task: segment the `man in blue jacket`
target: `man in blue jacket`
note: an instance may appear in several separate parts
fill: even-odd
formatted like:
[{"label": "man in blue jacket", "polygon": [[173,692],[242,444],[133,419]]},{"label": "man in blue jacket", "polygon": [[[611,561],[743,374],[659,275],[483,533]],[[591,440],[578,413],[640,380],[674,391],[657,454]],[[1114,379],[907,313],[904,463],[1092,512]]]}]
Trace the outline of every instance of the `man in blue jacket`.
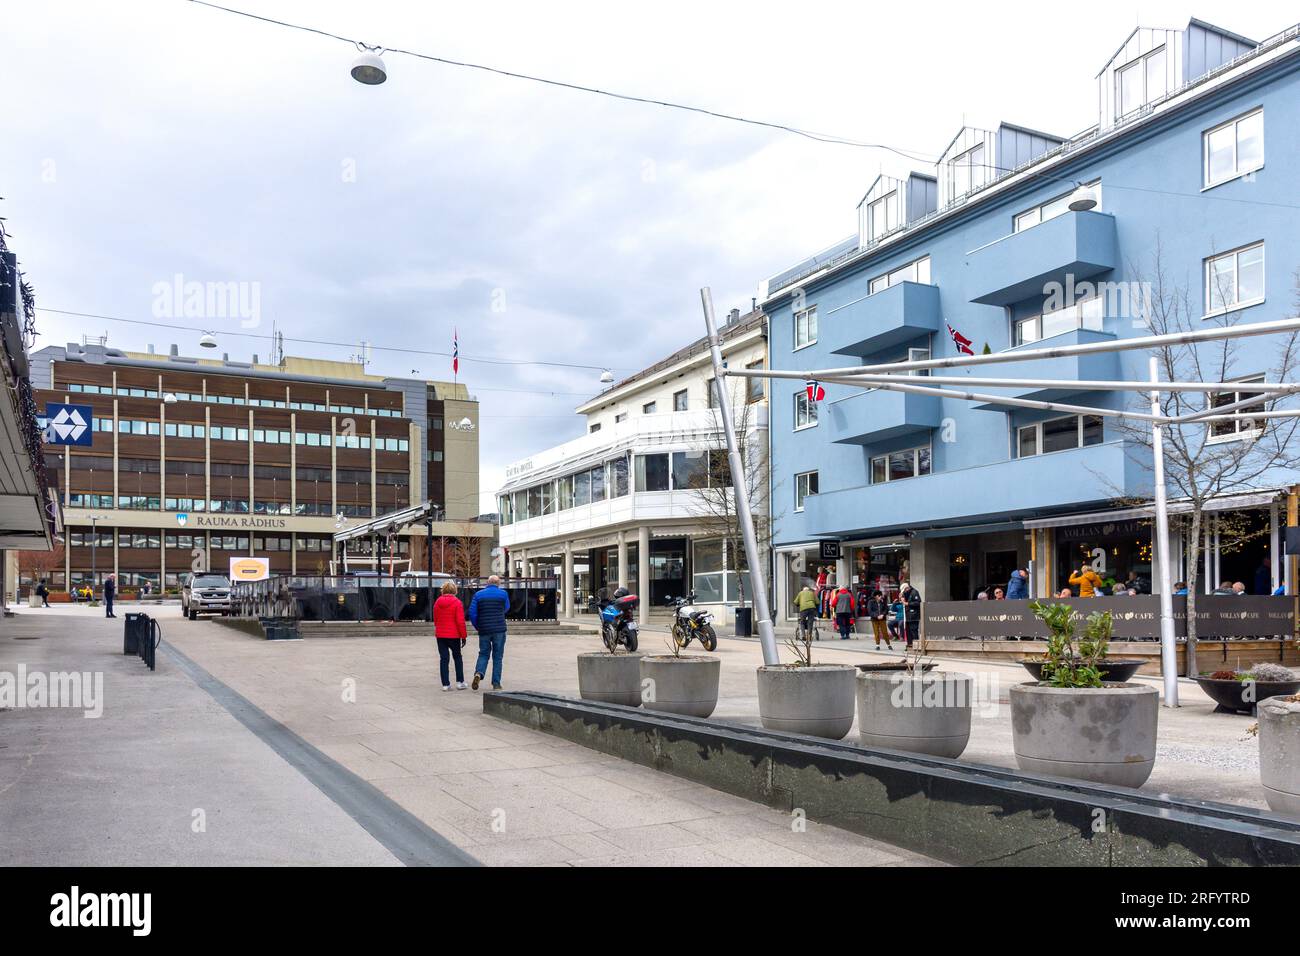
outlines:
[{"label": "man in blue jacket", "polygon": [[1028,577],[1026,569],[1017,569],[1011,574],[1006,591],[1006,599],[1011,600],[1028,598]]},{"label": "man in blue jacket", "polygon": [[492,689],[501,690],[502,662],[506,637],[506,618],[510,604],[508,595],[500,586],[500,579],[496,574],[488,577],[488,585],[473,596],[467,615],[479,634],[479,653],[471,687],[477,690],[485,674],[490,657],[492,661]]}]

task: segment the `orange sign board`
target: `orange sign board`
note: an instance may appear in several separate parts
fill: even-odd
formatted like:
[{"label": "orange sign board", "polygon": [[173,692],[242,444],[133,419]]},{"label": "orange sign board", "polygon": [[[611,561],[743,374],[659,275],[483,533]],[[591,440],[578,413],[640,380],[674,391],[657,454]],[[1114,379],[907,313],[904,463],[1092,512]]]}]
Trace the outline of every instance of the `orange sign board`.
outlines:
[{"label": "orange sign board", "polygon": [[268,579],[270,575],[269,558],[247,557],[230,558],[230,577],[232,581],[252,581]]}]

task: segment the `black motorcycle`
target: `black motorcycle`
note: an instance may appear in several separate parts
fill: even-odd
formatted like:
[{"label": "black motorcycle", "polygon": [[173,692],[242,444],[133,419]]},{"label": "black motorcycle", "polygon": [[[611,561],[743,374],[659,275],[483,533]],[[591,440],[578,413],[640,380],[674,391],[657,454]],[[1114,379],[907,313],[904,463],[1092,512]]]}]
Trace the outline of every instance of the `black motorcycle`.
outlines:
[{"label": "black motorcycle", "polygon": [[679,648],[685,648],[691,641],[697,639],[705,650],[711,652],[717,649],[717,637],[711,622],[712,616],[711,612],[693,607],[697,597],[693,592],[684,598],[673,599],[674,615],[672,634],[674,641]]}]

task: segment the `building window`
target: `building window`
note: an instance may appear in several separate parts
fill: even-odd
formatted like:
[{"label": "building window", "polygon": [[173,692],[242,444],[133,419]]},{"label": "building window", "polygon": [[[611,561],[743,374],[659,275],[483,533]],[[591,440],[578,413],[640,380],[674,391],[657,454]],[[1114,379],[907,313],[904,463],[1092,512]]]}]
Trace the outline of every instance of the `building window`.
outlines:
[{"label": "building window", "polygon": [[589,426],[589,433],[594,433],[598,432],[601,428],[601,423],[594,423]]},{"label": "building window", "polygon": [[610,497],[614,498],[626,496],[629,490],[628,479],[628,461],[626,457],[621,457],[608,462]]},{"label": "building window", "polygon": [[959,198],[984,184],[987,179],[987,169],[985,147],[981,144],[959,155],[948,163],[953,187],[953,199]]},{"label": "building window", "polygon": [[909,281],[927,284],[931,284],[930,257],[925,256],[871,280],[869,284],[869,294],[874,294],[905,281]]},{"label": "building window", "polygon": [[895,190],[868,204],[868,238],[873,240],[879,238],[897,227],[898,194]]},{"label": "building window", "polygon": [[1165,47],[1161,46],[1140,58],[1129,63],[1116,71],[1116,101],[1118,105],[1117,114],[1122,117],[1164,96],[1168,88]]},{"label": "building window", "polygon": [[615,415],[614,420],[615,424],[621,423],[627,419],[627,413],[619,413]]},{"label": "building window", "polygon": [[[1218,441],[1254,437],[1262,433],[1265,419],[1236,419],[1227,421],[1210,422],[1210,441]],[[1259,405],[1248,406],[1232,410],[1225,414],[1245,414],[1266,411],[1266,396],[1246,390],[1216,393],[1210,396],[1211,407],[1219,407],[1258,396],[1261,400]],[[1262,375],[1245,380],[1242,384],[1265,381]]]},{"label": "building window", "polygon": [[1065,307],[1029,316],[1013,321],[1012,346],[1018,346],[1080,329],[1102,331],[1104,322],[1104,299],[1097,295]]},{"label": "building window", "polygon": [[1080,415],[1052,419],[1017,428],[1014,449],[1017,458],[1022,458],[1099,444],[1103,441],[1103,421],[1101,416],[1091,415]]},{"label": "building window", "polygon": [[1211,129],[1203,134],[1204,174],[1204,186],[1208,188],[1260,169],[1264,165],[1263,114],[1262,108]]},{"label": "building window", "polygon": [[804,502],[807,496],[819,494],[819,478],[817,470],[795,475],[795,511],[800,512],[804,510]]},{"label": "building window", "polygon": [[876,484],[931,474],[931,449],[929,445],[899,451],[871,458],[871,483]]},{"label": "building window", "polygon": [[817,311],[815,307],[795,313],[794,318],[794,350],[800,349],[816,343],[818,334],[817,325]]},{"label": "building window", "polygon": [[818,421],[817,403],[809,401],[806,391],[802,390],[795,393],[794,398],[794,426],[795,430],[815,426]]},{"label": "building window", "polygon": [[1255,244],[1205,260],[1206,288],[1206,315],[1212,315],[1262,302],[1265,294],[1264,279],[1264,244],[1260,242]]},{"label": "building window", "polygon": [[652,454],[650,455],[637,455],[635,462],[635,491],[640,492],[668,491],[670,486],[670,466],[668,454]]},{"label": "building window", "polygon": [[657,407],[657,402],[650,402],[643,405],[642,409],[642,413],[648,415],[656,413]]},{"label": "building window", "polygon": [[[1013,220],[1014,232],[1020,232],[1039,224],[1047,222],[1069,212],[1069,203],[1073,194],[1073,190],[1016,215]],[[1097,211],[1101,208],[1100,180],[1095,180],[1084,185],[1091,189],[1098,200]]]},{"label": "building window", "polygon": [[[752,403],[762,401],[764,397],[764,379],[756,377],[746,379],[747,386],[746,399],[748,403]],[[746,365],[746,370],[755,371],[765,368],[765,360],[759,359]]]}]

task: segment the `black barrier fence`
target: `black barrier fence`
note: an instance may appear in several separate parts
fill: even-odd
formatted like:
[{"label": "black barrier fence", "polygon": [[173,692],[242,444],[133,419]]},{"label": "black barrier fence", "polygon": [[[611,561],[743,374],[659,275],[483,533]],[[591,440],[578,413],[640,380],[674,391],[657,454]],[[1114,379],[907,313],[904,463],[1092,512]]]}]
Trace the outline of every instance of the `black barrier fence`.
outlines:
[{"label": "black barrier fence", "polygon": [[[232,606],[236,616],[293,618],[303,621],[429,621],[432,602],[440,596],[442,579],[423,585],[398,576],[318,576],[278,575],[261,581],[237,582],[232,589]],[[557,617],[558,580],[554,578],[507,578],[501,584],[511,601],[507,619],[517,621],[554,621]],[[488,584],[486,578],[456,579],[458,597],[467,610],[474,595]]]},{"label": "black barrier fence", "polygon": [[[1028,600],[925,602],[922,614],[927,639],[971,638],[989,640],[1011,637],[1048,637],[1048,630],[1030,611]],[[1294,598],[1286,596],[1225,596],[1203,595],[1196,598],[1197,638],[1289,638],[1295,633]],[[1083,617],[1095,611],[1111,611],[1114,626],[1113,638],[1120,640],[1158,639],[1160,634],[1160,598],[1150,595],[1141,596],[1043,599],[1043,604],[1068,603]],[[1186,637],[1187,597],[1174,596],[1173,605],[1176,638]]]}]

